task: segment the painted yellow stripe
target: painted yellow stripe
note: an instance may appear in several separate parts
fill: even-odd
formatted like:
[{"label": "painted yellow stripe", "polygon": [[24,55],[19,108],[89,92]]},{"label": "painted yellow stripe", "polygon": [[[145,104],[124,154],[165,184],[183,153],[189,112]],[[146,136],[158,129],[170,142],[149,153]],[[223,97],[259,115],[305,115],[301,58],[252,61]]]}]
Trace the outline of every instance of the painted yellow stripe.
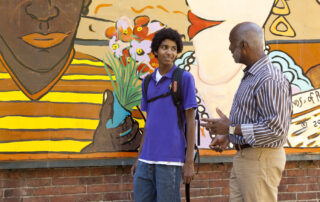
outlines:
[{"label": "painted yellow stripe", "polygon": [[90,141],[83,141],[67,140],[53,141],[47,140],[43,140],[45,141],[26,141],[16,142],[4,143],[0,143],[0,152],[79,152],[86,146],[92,142]]},{"label": "painted yellow stripe", "polygon": [[7,92],[0,92],[0,101],[29,101],[31,100],[20,91],[9,91]]},{"label": "painted yellow stripe", "polygon": [[6,116],[0,118],[0,129],[15,129],[13,130],[20,129],[85,129],[94,130],[98,127],[99,120],[83,119],[72,118],[58,117],[33,117],[13,116]]},{"label": "painted yellow stripe", "polygon": [[145,121],[142,119],[140,119],[132,118],[137,121],[139,125],[139,128],[144,128],[145,126]]},{"label": "painted yellow stripe", "polygon": [[10,79],[11,77],[9,73],[0,73],[0,79]]},{"label": "painted yellow stripe", "polygon": [[[50,92],[40,99],[39,101],[45,101],[61,103],[85,103],[98,104],[102,104],[103,98],[103,94],[101,93],[83,93],[63,92]],[[7,92],[0,92],[0,101],[29,101],[31,100],[20,91],[9,91]]]},{"label": "painted yellow stripe", "polygon": [[104,67],[104,63],[101,61],[93,61],[85,59],[73,59],[71,63],[72,64],[79,65],[83,64],[95,66],[102,67]]},{"label": "painted yellow stripe", "polygon": [[[111,80],[109,76],[105,75],[66,75],[62,77],[61,76],[61,80],[98,80],[109,81]],[[113,81],[114,80],[116,79],[115,76],[112,76]]]},{"label": "painted yellow stripe", "polygon": [[41,97],[40,101],[60,102],[64,102],[81,103],[87,103],[102,104],[103,100],[103,94],[101,93],[79,93],[59,92],[50,92],[42,98]]}]

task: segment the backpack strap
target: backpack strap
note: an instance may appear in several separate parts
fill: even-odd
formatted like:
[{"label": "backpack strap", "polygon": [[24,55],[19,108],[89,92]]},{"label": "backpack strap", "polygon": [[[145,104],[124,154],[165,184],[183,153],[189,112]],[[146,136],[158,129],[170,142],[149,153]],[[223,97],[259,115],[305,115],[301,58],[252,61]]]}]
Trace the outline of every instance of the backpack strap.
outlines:
[{"label": "backpack strap", "polygon": [[148,100],[148,88],[150,81],[152,77],[152,74],[149,74],[149,76],[148,74],[144,80],[144,84],[143,87],[144,91],[145,99]]},{"label": "backpack strap", "polygon": [[181,112],[182,98],[182,84],[181,86],[182,79],[182,75],[184,71],[183,69],[177,67],[174,71],[172,77],[171,89],[171,93],[173,100],[174,103],[177,109],[177,114],[179,127],[182,131],[184,129],[183,125]]},{"label": "backpack strap", "polygon": [[200,117],[198,109],[195,110],[196,116],[195,114],[195,119],[197,123],[196,122],[197,126],[197,140],[196,145],[200,145],[201,144],[200,141],[200,132],[201,134],[200,127]]},{"label": "backpack strap", "polygon": [[170,94],[171,96],[171,92],[169,90],[168,92],[155,97],[150,99],[148,99],[147,95],[148,91],[148,87],[152,77],[152,74],[151,74],[147,75],[147,76],[144,81],[144,91],[145,97],[147,101],[147,103],[149,103],[154,101],[160,98],[169,96]]},{"label": "backpack strap", "polygon": [[177,68],[174,69],[172,76],[170,88],[170,92],[169,90],[168,92],[150,99],[148,99],[147,93],[149,84],[152,77],[152,74],[150,74],[145,78],[144,83],[144,92],[147,102],[148,103],[152,102],[160,98],[169,96],[170,95],[172,96],[173,102],[177,109],[177,114],[179,127],[182,131],[184,128],[182,120],[181,108],[182,102],[182,90],[181,85],[182,75],[184,71],[183,69],[177,67]]},{"label": "backpack strap", "polygon": [[151,99],[147,100],[147,104],[148,103],[152,102],[160,98],[169,96],[170,94],[171,96],[171,92],[169,90],[168,92],[161,95],[155,97]]}]

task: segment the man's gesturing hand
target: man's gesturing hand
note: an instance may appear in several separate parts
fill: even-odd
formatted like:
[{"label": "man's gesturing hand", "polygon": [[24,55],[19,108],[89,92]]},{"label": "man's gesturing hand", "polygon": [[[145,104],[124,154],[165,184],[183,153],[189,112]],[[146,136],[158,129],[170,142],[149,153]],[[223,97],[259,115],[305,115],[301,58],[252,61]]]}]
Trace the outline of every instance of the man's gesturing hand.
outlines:
[{"label": "man's gesturing hand", "polygon": [[206,123],[201,123],[201,126],[205,127],[209,132],[211,134],[228,135],[229,133],[229,127],[231,124],[230,120],[228,118],[221,110],[217,108],[216,111],[220,118],[216,119],[212,119],[204,118],[200,120]]}]

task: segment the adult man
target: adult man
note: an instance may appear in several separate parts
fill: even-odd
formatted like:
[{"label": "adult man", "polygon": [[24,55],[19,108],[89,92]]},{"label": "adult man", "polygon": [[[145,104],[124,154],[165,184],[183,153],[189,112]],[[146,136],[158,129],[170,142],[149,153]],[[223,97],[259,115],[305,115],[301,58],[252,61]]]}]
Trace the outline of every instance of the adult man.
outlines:
[{"label": "adult man", "polygon": [[238,151],[234,158],[230,182],[230,201],[244,201],[248,202],[265,201],[277,201],[277,187],[280,182],[282,172],[284,169],[286,158],[283,146],[286,142],[291,114],[291,92],[288,80],[285,77],[280,70],[273,66],[264,52],[263,35],[262,29],[256,24],[249,22],[245,22],[237,25],[233,28],[230,34],[230,46],[229,48],[233,55],[235,62],[245,64],[244,75],[233,101],[229,119],[217,108],[217,112],[220,117],[219,119],[204,119],[205,123],[201,124],[214,134],[220,134],[210,143],[210,148],[220,151],[226,148],[231,141]]},{"label": "adult man", "polygon": [[177,56],[182,50],[182,41],[180,35],[174,30],[169,28],[159,31],[155,36],[151,44],[152,51],[158,59],[159,66],[152,75],[148,88],[148,92],[142,91],[142,96],[141,109],[147,112],[147,119],[145,129],[145,134],[142,147],[139,151],[139,158],[132,168],[132,175],[134,172],[134,195],[135,201],[150,201],[169,202],[180,201],[180,183],[182,174],[184,183],[190,183],[193,177],[194,168],[193,167],[193,154],[195,130],[194,110],[197,106],[194,81],[192,75],[188,72],[183,72],[181,82],[182,100],[181,109],[185,112],[181,114],[183,122],[186,123],[186,137],[184,129],[180,128],[178,122],[177,108],[174,104],[171,96],[163,97],[151,102],[146,101],[168,92],[171,84],[171,80],[173,72],[177,67],[173,65]]}]

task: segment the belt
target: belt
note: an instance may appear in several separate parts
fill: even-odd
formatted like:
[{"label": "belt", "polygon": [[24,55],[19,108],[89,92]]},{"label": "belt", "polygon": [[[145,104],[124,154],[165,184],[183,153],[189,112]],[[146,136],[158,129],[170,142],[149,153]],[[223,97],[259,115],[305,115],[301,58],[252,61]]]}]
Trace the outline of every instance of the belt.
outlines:
[{"label": "belt", "polygon": [[246,148],[251,148],[251,145],[247,144],[240,145],[236,144],[234,144],[234,148],[238,151]]}]

